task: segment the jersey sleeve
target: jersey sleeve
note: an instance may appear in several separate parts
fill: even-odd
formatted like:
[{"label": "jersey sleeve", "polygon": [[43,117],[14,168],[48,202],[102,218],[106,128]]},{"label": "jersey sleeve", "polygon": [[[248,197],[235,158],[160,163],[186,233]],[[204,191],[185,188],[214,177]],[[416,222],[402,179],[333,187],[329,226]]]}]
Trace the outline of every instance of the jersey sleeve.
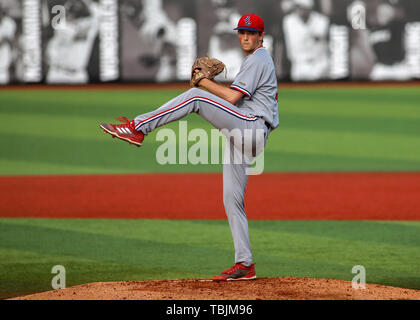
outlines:
[{"label": "jersey sleeve", "polygon": [[239,91],[249,98],[251,99],[257,87],[259,79],[260,79],[262,70],[262,66],[253,56],[249,56],[249,57],[242,65],[239,72],[236,76],[231,86],[231,88]]}]

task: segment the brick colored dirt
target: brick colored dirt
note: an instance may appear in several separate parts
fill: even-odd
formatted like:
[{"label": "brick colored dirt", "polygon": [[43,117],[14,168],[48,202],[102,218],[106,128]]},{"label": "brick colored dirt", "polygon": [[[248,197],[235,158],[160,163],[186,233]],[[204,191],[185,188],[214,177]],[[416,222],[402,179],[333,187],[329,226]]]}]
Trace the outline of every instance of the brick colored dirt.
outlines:
[{"label": "brick colored dirt", "polygon": [[326,279],[286,277],[282,278],[262,278],[254,281],[218,282],[197,280],[199,279],[140,281],[93,283],[15,298],[19,300],[151,300],[308,300],[420,300],[420,291],[372,284],[367,284],[365,289],[354,289],[349,281]]},{"label": "brick colored dirt", "polygon": [[[133,174],[126,175],[21,176],[0,177],[0,217],[42,217],[65,218],[128,218],[171,219],[226,219],[222,198],[222,174]],[[250,177],[246,194],[246,208],[249,219],[326,219],[349,220],[420,220],[420,173],[414,172],[400,173],[264,173],[263,175]]]}]

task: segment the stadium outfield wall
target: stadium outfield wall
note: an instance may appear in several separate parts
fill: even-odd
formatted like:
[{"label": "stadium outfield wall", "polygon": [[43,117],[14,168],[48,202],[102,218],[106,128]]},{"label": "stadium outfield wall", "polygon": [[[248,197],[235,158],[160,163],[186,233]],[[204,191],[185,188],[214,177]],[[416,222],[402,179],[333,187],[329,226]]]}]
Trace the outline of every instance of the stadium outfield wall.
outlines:
[{"label": "stadium outfield wall", "polygon": [[280,82],[346,81],[411,81],[420,79],[420,3],[415,0],[271,0],[260,1],[252,0],[137,0],[24,0],[20,1],[0,0],[0,85],[27,83],[68,84],[103,83],[163,83],[184,82],[189,79],[191,66],[196,57],[208,54],[221,60],[227,65],[227,74],[218,75],[217,80],[230,82],[239,70],[243,56],[233,29],[242,14],[254,12],[264,18],[266,35],[263,43],[272,56]]}]

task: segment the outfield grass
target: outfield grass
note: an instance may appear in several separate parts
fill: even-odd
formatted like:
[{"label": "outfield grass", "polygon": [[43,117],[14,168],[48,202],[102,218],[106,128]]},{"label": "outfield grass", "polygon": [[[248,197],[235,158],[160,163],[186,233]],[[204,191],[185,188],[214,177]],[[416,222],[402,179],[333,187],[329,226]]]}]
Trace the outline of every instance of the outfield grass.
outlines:
[{"label": "outfield grass", "polygon": [[[226,221],[186,220],[117,220],[95,219],[0,219],[0,298],[51,290],[52,270],[53,265],[63,265],[66,269],[66,282],[67,286],[99,281],[111,281],[210,277],[233,263],[233,249],[230,231]],[[410,288],[420,289],[420,270],[417,265],[420,260],[420,222],[328,221],[250,221],[250,232],[256,263],[256,269],[259,277],[297,276],[340,279],[351,281],[355,275],[351,271],[354,265],[363,265],[366,269],[367,282]]]},{"label": "outfield grass", "polygon": [[[116,116],[123,115],[132,118],[138,114],[150,111],[180,93],[179,91],[0,91],[0,115],[3,121],[0,130],[0,174],[67,174],[153,172],[213,172],[222,170],[220,165],[159,165],[156,160],[156,149],[163,143],[156,140],[156,131],[150,134],[140,149],[113,140],[98,128],[100,122],[115,122]],[[420,171],[420,90],[416,88],[354,89],[287,89],[279,91],[280,128],[271,133],[265,153],[265,171]],[[204,128],[209,131],[211,126],[197,115],[193,113],[185,119],[189,128]],[[178,129],[179,123],[171,123],[166,128]]]}]

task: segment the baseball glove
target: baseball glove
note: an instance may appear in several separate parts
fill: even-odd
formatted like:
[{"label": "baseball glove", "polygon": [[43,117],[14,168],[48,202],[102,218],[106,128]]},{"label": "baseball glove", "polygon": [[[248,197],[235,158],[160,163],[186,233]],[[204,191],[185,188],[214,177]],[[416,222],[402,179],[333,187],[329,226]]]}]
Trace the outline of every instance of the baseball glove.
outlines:
[{"label": "baseball glove", "polygon": [[196,59],[192,67],[192,70],[190,83],[191,87],[197,86],[200,81],[205,78],[209,79],[213,79],[217,75],[222,72],[225,68],[225,64],[217,59],[208,57],[202,57]]}]

